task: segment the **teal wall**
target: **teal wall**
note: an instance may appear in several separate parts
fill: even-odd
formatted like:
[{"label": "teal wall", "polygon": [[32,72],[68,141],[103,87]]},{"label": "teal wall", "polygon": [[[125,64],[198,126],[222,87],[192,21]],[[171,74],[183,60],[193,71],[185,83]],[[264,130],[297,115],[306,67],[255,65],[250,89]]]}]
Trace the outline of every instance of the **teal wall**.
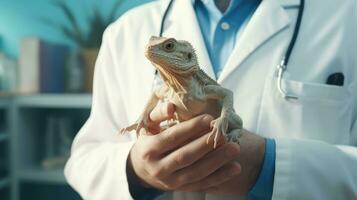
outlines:
[{"label": "teal wall", "polygon": [[[60,10],[51,3],[56,0],[0,0],[0,39],[0,52],[1,50],[10,56],[16,58],[18,55],[18,51],[21,38],[26,37],[36,36],[50,41],[68,44],[71,45],[71,41],[65,38],[59,31],[43,22],[43,18],[49,19],[56,22],[68,24],[68,22]],[[91,15],[91,10],[95,7],[99,7],[104,16],[109,12],[111,7],[116,0],[61,0],[66,2],[70,7],[75,12],[80,24],[84,28],[86,28],[86,17]],[[137,5],[151,1],[152,0],[125,0],[118,11],[118,16],[127,10]]]}]

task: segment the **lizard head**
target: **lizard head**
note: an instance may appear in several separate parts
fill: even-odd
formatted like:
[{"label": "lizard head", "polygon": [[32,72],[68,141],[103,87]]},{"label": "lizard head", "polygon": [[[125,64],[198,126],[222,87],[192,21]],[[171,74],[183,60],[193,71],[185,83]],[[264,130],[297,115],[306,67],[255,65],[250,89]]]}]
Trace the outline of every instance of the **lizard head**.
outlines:
[{"label": "lizard head", "polygon": [[158,37],[152,36],[146,48],[145,56],[151,61],[160,72],[164,72],[177,75],[189,75],[198,70],[199,68],[195,51],[190,43],[186,41],[180,40],[175,40],[174,38],[170,38]]}]

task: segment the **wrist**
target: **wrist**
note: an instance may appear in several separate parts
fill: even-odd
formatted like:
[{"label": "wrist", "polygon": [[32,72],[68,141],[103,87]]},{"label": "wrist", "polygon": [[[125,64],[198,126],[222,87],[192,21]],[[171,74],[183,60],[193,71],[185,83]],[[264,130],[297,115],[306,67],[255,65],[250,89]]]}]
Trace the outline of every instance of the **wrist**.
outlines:
[{"label": "wrist", "polygon": [[253,165],[254,167],[253,171],[252,169],[252,174],[251,179],[252,181],[249,189],[251,189],[255,184],[258,179],[260,173],[264,162],[265,152],[266,146],[266,142],[265,138],[261,137],[256,135],[256,141],[257,143],[255,153],[256,151],[256,159],[253,159],[252,167]]},{"label": "wrist", "polygon": [[239,162],[243,164],[242,166],[242,170],[244,170],[245,168],[246,174],[246,178],[247,184],[245,189],[245,193],[248,194],[248,193],[254,185],[256,182],[258,178],[263,164],[265,152],[265,148],[266,142],[264,138],[258,135],[252,133],[246,130],[243,130],[243,134],[241,138],[241,145],[240,143],[242,155],[244,153],[247,157],[240,161]]},{"label": "wrist", "polygon": [[135,171],[133,164],[132,156],[132,152],[130,152],[127,159],[126,174],[127,172],[127,179],[129,187],[129,191],[133,199],[154,199],[152,198],[148,198],[149,195],[149,197],[153,197],[157,196],[162,193],[161,191],[156,189],[152,187],[139,177]]}]

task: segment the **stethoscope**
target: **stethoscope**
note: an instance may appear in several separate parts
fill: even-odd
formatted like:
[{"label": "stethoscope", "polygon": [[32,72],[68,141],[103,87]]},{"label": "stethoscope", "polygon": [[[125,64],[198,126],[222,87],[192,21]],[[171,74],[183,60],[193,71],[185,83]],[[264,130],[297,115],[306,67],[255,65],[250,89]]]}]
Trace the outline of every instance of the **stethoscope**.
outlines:
[{"label": "stethoscope", "polygon": [[[285,55],[281,61],[280,64],[278,64],[276,68],[277,76],[277,86],[278,90],[282,96],[284,98],[288,100],[288,99],[292,99],[296,100],[300,98],[294,94],[290,94],[282,88],[282,80],[284,73],[287,69],[288,64],[291,56],[292,51],[295,45],[299,32],[302,20],[304,10],[305,0],[300,0],[300,5],[296,23],[295,26],[292,38],[288,47]],[[164,26],[166,19],[168,13],[171,8],[174,1],[175,0],[170,0],[170,1],[163,15],[161,22],[159,36],[161,37],[163,36]],[[157,81],[156,76],[158,72],[159,71],[155,70],[155,74],[154,85]]]}]

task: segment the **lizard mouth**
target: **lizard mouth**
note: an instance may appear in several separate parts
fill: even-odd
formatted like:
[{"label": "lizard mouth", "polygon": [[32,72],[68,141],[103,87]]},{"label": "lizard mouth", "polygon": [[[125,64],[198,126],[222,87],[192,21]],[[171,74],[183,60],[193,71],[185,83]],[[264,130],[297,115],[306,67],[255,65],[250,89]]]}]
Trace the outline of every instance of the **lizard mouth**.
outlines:
[{"label": "lizard mouth", "polygon": [[145,51],[145,57],[150,60],[151,60],[152,56],[152,52],[150,50],[146,50],[148,51]]},{"label": "lizard mouth", "polygon": [[148,59],[157,64],[161,64],[159,63],[166,61],[166,63],[171,64],[183,62],[181,58],[173,56],[169,56],[164,54],[156,53],[149,50],[148,52],[147,50],[145,54]]},{"label": "lizard mouth", "polygon": [[170,72],[171,73],[184,75],[185,74],[190,74],[196,69],[192,66],[184,67],[176,67],[177,63],[181,63],[183,61],[179,58],[170,56],[163,54],[157,53],[152,51],[151,52],[149,48],[145,53],[145,55],[152,63],[160,66],[165,70]]}]

